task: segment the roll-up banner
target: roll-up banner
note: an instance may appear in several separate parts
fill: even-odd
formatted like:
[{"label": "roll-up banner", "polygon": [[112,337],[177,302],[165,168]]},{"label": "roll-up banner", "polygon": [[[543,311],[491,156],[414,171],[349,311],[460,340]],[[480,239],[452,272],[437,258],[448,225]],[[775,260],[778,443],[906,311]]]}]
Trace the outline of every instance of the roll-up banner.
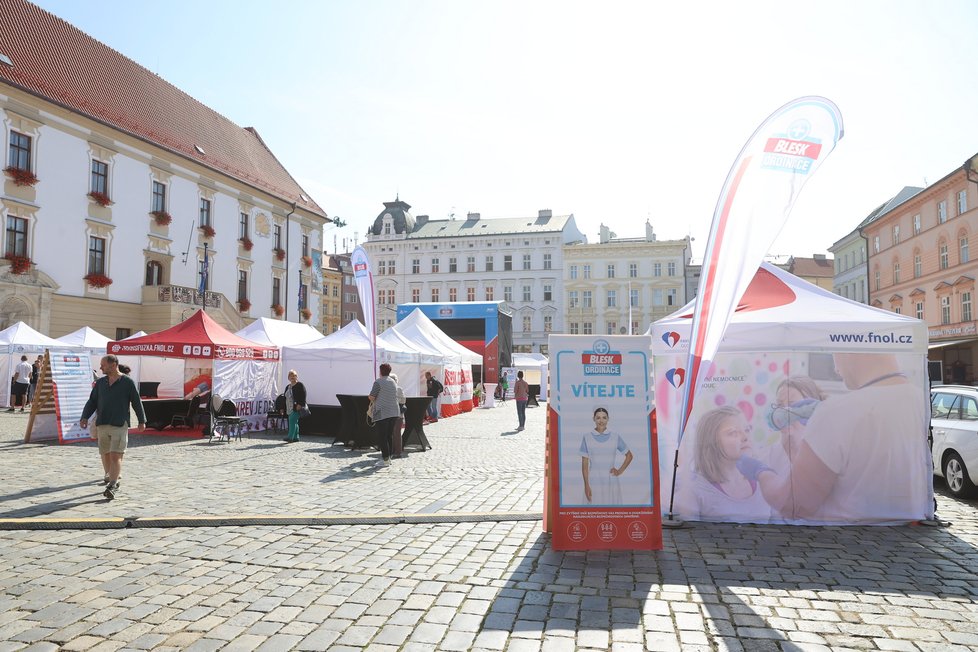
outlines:
[{"label": "roll-up banner", "polygon": [[551,381],[549,446],[548,505],[552,505],[553,548],[558,550],[631,549],[662,549],[661,512],[659,504],[657,444],[653,437],[650,336],[560,336],[549,338]]}]

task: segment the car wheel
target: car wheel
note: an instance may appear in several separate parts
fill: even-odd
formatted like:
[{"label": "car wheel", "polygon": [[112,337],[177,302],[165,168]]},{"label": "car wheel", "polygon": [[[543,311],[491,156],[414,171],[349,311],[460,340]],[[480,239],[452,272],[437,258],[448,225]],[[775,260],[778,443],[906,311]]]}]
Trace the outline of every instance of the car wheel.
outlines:
[{"label": "car wheel", "polygon": [[953,496],[957,498],[961,498],[968,497],[974,494],[976,487],[971,481],[967,470],[960,456],[954,452],[949,452],[946,457],[944,465],[944,475],[948,489]]}]

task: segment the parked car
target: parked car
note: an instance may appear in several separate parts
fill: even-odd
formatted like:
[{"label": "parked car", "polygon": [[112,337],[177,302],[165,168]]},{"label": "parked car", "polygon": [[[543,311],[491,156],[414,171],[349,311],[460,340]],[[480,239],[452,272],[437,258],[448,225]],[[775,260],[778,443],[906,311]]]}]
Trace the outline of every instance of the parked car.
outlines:
[{"label": "parked car", "polygon": [[976,480],[978,480],[978,388],[968,386],[942,385],[931,388],[932,417],[931,422],[933,437],[932,453],[934,474],[944,477],[951,495],[961,498],[976,495]]}]

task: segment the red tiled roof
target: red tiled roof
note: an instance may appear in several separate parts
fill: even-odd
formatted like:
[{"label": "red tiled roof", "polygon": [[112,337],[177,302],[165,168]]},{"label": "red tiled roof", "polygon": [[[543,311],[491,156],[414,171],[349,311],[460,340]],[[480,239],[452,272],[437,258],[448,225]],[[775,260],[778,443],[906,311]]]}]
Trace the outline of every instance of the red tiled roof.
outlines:
[{"label": "red tiled roof", "polygon": [[[12,61],[12,67],[0,62],[0,80],[78,113],[196,161],[263,191],[325,217],[325,212],[311,199],[303,200],[300,195],[308,196],[266,146],[253,128],[242,128],[153,73],[59,18],[24,0],[0,0],[0,52]],[[206,154],[197,153],[195,146],[202,148]]]},{"label": "red tiled roof", "polygon": [[792,257],[788,271],[800,277],[817,278],[830,278],[834,276],[834,264],[833,259],[825,258],[810,258]]}]

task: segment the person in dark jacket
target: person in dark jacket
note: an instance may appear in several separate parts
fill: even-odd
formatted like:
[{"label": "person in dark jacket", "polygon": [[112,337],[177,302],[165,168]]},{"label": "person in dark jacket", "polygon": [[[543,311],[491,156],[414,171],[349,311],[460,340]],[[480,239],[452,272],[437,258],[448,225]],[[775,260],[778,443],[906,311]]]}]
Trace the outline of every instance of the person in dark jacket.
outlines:
[{"label": "person in dark jacket", "polygon": [[442,384],[432,375],[430,371],[425,371],[426,381],[426,390],[427,396],[432,397],[427,409],[427,413],[426,420],[430,422],[437,422],[438,418],[438,405],[439,395],[443,392],[444,388]]},{"label": "person in dark jacket", "polygon": [[293,369],[288,372],[289,385],[286,387],[285,394],[289,428],[288,433],[284,441],[291,443],[299,442],[299,410],[306,406],[306,390],[303,384],[298,381],[298,373]]},{"label": "person in dark jacket", "polygon": [[84,407],[79,425],[84,429],[88,429],[88,420],[97,411],[97,420],[96,429],[99,448],[106,476],[103,481],[107,485],[103,495],[110,500],[114,499],[118,491],[124,453],[127,447],[130,422],[130,405],[135,412],[138,420],[137,432],[145,431],[146,417],[136,384],[126,373],[129,367],[120,367],[117,356],[109,354],[101,358],[100,367],[104,375],[95,382],[89,399]]}]

